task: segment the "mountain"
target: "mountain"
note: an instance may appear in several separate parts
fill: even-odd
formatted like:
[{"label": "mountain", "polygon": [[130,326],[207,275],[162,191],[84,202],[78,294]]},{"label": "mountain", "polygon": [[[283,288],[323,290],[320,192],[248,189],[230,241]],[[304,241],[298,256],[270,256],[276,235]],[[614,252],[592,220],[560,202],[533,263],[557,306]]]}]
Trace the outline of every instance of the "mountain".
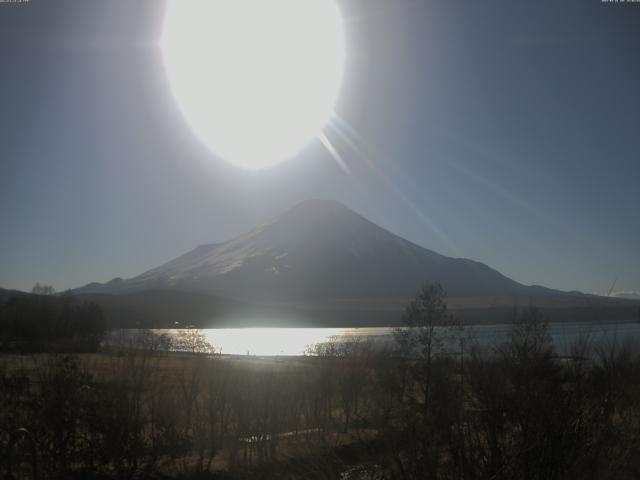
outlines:
[{"label": "mountain", "polygon": [[0,288],[0,302],[1,302],[12,297],[18,296],[27,295],[27,293],[21,291],[15,290],[11,290]]},{"label": "mountain", "polygon": [[407,302],[424,282],[441,282],[447,292],[449,306],[462,318],[471,322],[502,322],[511,320],[514,305],[532,303],[545,309],[549,320],[570,320],[636,317],[637,302],[520,284],[482,263],[468,259],[448,257],[410,242],[380,227],[339,203],[321,200],[309,200],[300,204],[273,220],[227,242],[203,245],[158,267],[128,279],[116,278],[104,284],[92,283],[72,291],[73,295],[99,303],[115,326],[173,326],[174,321],[202,326],[308,325],[321,326],[359,326],[388,325],[397,323]]},{"label": "mountain", "polygon": [[405,299],[411,297],[424,281],[440,281],[451,297],[506,297],[540,295],[554,296],[561,292],[534,286],[524,286],[482,263],[468,259],[447,257],[408,241],[376,225],[340,203],[320,200],[309,200],[298,205],[270,222],[227,242],[200,246],[181,256],[131,279],[117,278],[105,284],[92,283],[74,292],[119,294],[153,290],[170,290],[214,294],[246,301],[273,304],[309,304],[366,299]]}]

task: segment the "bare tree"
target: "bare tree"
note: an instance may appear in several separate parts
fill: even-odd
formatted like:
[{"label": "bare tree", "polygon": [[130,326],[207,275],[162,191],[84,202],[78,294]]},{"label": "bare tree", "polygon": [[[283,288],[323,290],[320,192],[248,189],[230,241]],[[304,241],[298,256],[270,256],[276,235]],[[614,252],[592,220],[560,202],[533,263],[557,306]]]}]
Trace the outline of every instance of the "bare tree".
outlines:
[{"label": "bare tree", "polygon": [[423,285],[415,298],[409,303],[402,318],[405,328],[396,329],[395,336],[402,357],[412,362],[411,372],[420,382],[423,404],[425,409],[428,409],[431,391],[432,369],[433,360],[436,353],[444,348],[446,339],[443,332],[438,331],[438,327],[449,326],[453,325],[453,317],[449,314],[445,300],[446,295],[443,288],[439,283],[427,284]]},{"label": "bare tree", "polygon": [[179,350],[181,350],[192,353],[213,353],[214,349],[207,339],[205,334],[199,329],[190,326],[184,329],[181,329],[178,334],[176,343]]},{"label": "bare tree", "polygon": [[31,293],[38,295],[55,295],[56,291],[52,286],[38,283],[36,283],[33,288],[32,287]]}]

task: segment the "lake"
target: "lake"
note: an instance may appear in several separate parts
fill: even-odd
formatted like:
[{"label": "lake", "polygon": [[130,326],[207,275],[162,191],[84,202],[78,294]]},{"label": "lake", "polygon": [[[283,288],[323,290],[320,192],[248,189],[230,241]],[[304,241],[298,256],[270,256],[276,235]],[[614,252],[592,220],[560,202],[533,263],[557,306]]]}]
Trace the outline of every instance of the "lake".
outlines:
[{"label": "lake", "polygon": [[[393,328],[387,327],[375,328],[228,328],[199,330],[210,344],[218,351],[224,354],[266,356],[291,356],[302,355],[314,346],[333,340],[338,342],[359,339],[372,341],[378,345],[391,345],[393,341]],[[640,322],[627,322],[603,323],[588,322],[576,323],[553,323],[549,325],[549,332],[559,354],[569,353],[572,346],[579,341],[589,341],[593,346],[630,343],[640,343]],[[497,325],[477,325],[466,327],[467,332],[483,347],[500,344],[508,339],[512,326],[505,324]],[[141,334],[140,330],[112,331],[105,343],[112,345],[116,345],[133,340]],[[177,329],[153,330],[157,333],[165,333],[177,338],[181,331]]]}]

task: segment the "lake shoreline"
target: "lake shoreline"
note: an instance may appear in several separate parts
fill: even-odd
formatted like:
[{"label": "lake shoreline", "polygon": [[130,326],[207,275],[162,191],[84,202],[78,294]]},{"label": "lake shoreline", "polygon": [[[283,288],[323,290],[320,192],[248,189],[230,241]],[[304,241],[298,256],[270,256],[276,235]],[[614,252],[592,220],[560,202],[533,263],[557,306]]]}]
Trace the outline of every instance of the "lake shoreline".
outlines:
[{"label": "lake shoreline", "polygon": [[[111,330],[102,344],[103,348],[139,347],[178,352],[214,352],[218,354],[235,356],[239,358],[256,357],[297,357],[314,354],[314,350],[323,345],[351,343],[367,343],[374,350],[388,350],[394,348],[394,333],[397,327],[314,328],[300,327],[238,327],[240,328],[186,329],[123,329]],[[632,319],[617,322],[605,321],[549,322],[547,328],[550,339],[561,354],[566,354],[578,343],[587,341],[595,345],[633,341],[640,342],[640,324]],[[481,348],[491,348],[508,341],[514,324],[496,323],[495,324],[465,325],[463,329],[445,327],[436,327],[443,337],[463,336],[466,342],[474,342]]]}]

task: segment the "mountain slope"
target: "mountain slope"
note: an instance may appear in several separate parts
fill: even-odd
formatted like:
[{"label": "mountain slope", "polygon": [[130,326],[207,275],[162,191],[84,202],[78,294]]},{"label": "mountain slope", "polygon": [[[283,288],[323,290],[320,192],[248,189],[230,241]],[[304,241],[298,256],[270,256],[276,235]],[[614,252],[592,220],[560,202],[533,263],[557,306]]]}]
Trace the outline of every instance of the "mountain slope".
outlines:
[{"label": "mountain slope", "polygon": [[165,264],[130,279],[115,279],[105,284],[90,284],[77,290],[76,293],[105,293],[118,294],[152,290],[173,290],[221,295],[247,301],[274,304],[316,304],[334,301],[365,299],[402,299],[411,297],[424,281],[440,281],[451,297],[553,295],[562,293],[540,287],[527,287],[508,278],[488,266],[474,260],[447,257],[407,241],[376,225],[339,203],[319,200],[310,200],[300,204],[274,220],[228,242],[201,246]]},{"label": "mountain slope", "polygon": [[12,290],[0,288],[0,302],[10,298],[13,297],[25,295],[29,295],[25,292],[24,292],[16,290]]}]

